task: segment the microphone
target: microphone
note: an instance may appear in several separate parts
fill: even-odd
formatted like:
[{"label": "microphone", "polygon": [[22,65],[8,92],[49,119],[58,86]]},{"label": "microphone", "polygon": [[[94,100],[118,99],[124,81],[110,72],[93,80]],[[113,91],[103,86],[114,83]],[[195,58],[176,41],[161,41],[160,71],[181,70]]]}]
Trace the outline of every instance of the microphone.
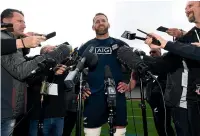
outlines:
[{"label": "microphone", "polygon": [[32,73],[30,74],[35,74],[39,72],[41,72],[45,70],[49,70],[51,68],[55,67],[56,63],[55,60],[54,60],[50,58],[47,59],[42,61],[43,62],[38,63],[38,67],[30,72]]},{"label": "microphone", "polygon": [[42,80],[42,85],[40,89],[40,94],[42,95],[41,99],[41,103],[43,100],[43,95],[44,95],[48,94],[47,89],[48,89],[47,76],[45,76],[43,82]]},{"label": "microphone", "polygon": [[107,102],[109,111],[108,122],[110,128],[109,132],[111,136],[112,135],[116,132],[116,128],[114,128],[115,119],[116,111],[116,91],[115,82],[112,76],[112,74],[110,70],[110,68],[107,64],[104,68],[105,68],[105,86],[107,98]]},{"label": "microphone", "polygon": [[9,23],[1,23],[1,29],[5,29],[5,31],[12,32],[14,31],[13,26],[13,24]]},{"label": "microphone", "polygon": [[105,70],[105,86],[107,97],[108,107],[112,107],[114,106],[115,108],[116,104],[116,95],[115,82],[112,76],[112,74],[110,70],[110,68],[107,64],[104,68]]},{"label": "microphone", "polygon": [[69,72],[69,73],[65,79],[64,81],[67,88],[69,87],[69,88],[73,87],[74,83],[74,81],[73,81],[78,73],[81,72],[82,72],[82,70],[86,67],[93,68],[97,65],[98,61],[98,57],[97,55],[93,53],[94,49],[94,46],[91,45],[90,47],[89,45],[83,53],[82,57],[80,61],[78,61],[78,63],[75,69],[75,70]]},{"label": "microphone", "polygon": [[[143,37],[136,36],[136,33],[132,33],[129,31],[125,31],[121,36],[121,37],[129,40],[133,40],[137,39],[145,41],[147,38],[143,38]],[[147,35],[152,37],[152,44],[154,44],[160,46],[161,45],[160,41],[156,39],[157,38],[150,36],[152,35]]]},{"label": "microphone", "polygon": [[11,23],[1,23],[1,28],[4,28],[13,27],[13,24]]},{"label": "microphone", "polygon": [[155,78],[155,76],[151,74],[151,72],[149,70],[148,66],[144,63],[140,57],[137,52],[133,52],[131,48],[124,46],[122,47],[120,47],[117,52],[117,57],[120,61],[121,62],[129,67],[129,69],[134,70],[139,73],[139,74],[143,76],[145,75],[149,76],[149,75],[153,78]]},{"label": "microphone", "polygon": [[48,71],[51,68],[55,67],[56,64],[61,64],[62,61],[70,55],[70,49],[67,45],[63,44],[61,45],[60,45],[53,50],[53,51],[40,55],[41,56],[43,56],[43,60],[42,61],[38,63],[38,67],[30,72],[30,74],[26,77],[31,77],[35,74],[42,72],[40,71],[44,71],[44,69],[48,69],[45,67],[49,67]]},{"label": "microphone", "polygon": [[63,60],[70,56],[70,54],[71,50],[69,46],[64,44],[60,44],[62,45],[59,45],[52,51],[42,55],[45,56],[46,59],[50,58],[54,60],[55,60],[56,64],[60,64]]}]

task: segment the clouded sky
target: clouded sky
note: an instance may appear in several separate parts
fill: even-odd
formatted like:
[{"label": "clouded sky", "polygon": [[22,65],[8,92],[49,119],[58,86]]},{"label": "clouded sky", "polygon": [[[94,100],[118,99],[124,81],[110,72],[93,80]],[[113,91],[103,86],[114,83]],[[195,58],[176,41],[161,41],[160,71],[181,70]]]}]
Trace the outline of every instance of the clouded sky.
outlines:
[{"label": "clouded sky", "polygon": [[[171,40],[173,39],[166,34],[161,32],[156,31],[156,28],[162,25],[163,26],[171,28],[174,27],[181,28],[187,31],[191,28],[194,24],[189,23],[185,15],[184,10],[186,2],[185,0],[157,1],[137,0],[139,1],[130,0],[129,1],[121,0],[8,0],[1,2],[0,7],[1,12],[7,8],[14,8],[20,10],[25,14],[26,28],[25,32],[37,32],[46,34],[56,30],[57,35],[53,38],[48,40],[41,45],[51,44],[52,45],[57,45],[67,41],[74,47],[79,47],[83,43],[92,38],[96,35],[92,29],[92,20],[94,16],[97,12],[103,12],[108,16],[110,24],[111,24],[110,33],[111,36],[122,39],[126,42],[131,46],[142,49],[148,52],[149,48],[145,45],[143,41],[136,40],[132,41],[127,40],[120,37],[122,33],[126,30],[136,33],[137,36],[145,37],[145,35],[137,31],[138,28],[147,32],[154,32],[162,36],[167,39]],[[31,49],[31,55],[35,55],[39,53],[40,47],[35,49]]]}]

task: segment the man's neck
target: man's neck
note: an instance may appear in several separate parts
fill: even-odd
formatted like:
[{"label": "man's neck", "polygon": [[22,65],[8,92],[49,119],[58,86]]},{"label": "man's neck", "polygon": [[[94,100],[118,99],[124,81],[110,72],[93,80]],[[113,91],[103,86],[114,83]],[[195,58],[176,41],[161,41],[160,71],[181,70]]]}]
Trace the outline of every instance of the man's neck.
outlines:
[{"label": "man's neck", "polygon": [[14,32],[11,33],[13,34],[15,38],[21,38],[25,36],[17,34]]},{"label": "man's neck", "polygon": [[196,23],[196,25],[195,23],[196,27],[200,29],[200,23]]},{"label": "man's neck", "polygon": [[18,37],[15,32],[12,32],[12,34],[13,34],[15,38],[19,38]]},{"label": "man's neck", "polygon": [[109,38],[109,33],[107,33],[103,35],[96,35],[96,39],[105,39]]},{"label": "man's neck", "polygon": [[196,18],[195,26],[198,28],[200,28],[200,16]]}]

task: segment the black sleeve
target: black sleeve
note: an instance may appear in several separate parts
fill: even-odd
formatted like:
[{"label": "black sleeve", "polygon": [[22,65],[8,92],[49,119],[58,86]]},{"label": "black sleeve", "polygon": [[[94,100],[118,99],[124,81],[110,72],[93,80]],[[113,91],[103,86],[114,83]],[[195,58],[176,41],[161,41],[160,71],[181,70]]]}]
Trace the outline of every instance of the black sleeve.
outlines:
[{"label": "black sleeve", "polygon": [[82,56],[83,53],[89,45],[95,41],[93,38],[92,40],[88,41],[79,47],[78,52],[79,56]]},{"label": "black sleeve", "polygon": [[158,75],[162,74],[166,74],[175,70],[176,68],[181,66],[182,64],[181,58],[176,55],[175,55],[171,53],[167,53],[166,55],[159,57],[155,57],[145,56],[144,55],[143,60],[146,65],[148,65],[149,69],[153,74]]},{"label": "black sleeve", "polygon": [[179,55],[183,57],[190,58],[188,59],[200,60],[200,47],[198,47],[194,45],[190,44],[186,44],[178,42],[167,42],[167,43],[164,49],[169,51],[175,54]]},{"label": "black sleeve", "polygon": [[1,39],[1,55],[5,55],[13,53],[17,51],[16,43],[16,39]]}]

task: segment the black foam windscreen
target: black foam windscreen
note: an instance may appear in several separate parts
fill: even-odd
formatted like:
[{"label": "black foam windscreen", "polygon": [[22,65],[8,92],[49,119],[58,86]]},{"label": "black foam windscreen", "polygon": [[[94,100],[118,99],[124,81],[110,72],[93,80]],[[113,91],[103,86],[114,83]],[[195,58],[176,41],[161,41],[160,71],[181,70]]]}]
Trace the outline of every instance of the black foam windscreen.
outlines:
[{"label": "black foam windscreen", "polygon": [[133,52],[133,51],[130,47],[122,46],[124,47],[120,47],[117,52],[117,56],[121,63],[122,63],[128,66],[130,70],[131,69],[137,69],[137,66],[142,63],[143,63],[139,55],[135,52]]},{"label": "black foam windscreen", "polygon": [[55,60],[57,64],[60,63],[65,59],[70,56],[71,49],[68,45],[64,44],[60,44],[62,45],[57,46],[53,51],[45,54],[43,55],[46,55],[47,58],[51,58]]},{"label": "black foam windscreen", "polygon": [[88,69],[94,69],[96,66],[98,62],[98,58],[97,54],[94,53],[94,49],[95,49],[93,45],[89,45],[83,53],[82,57],[85,57],[86,59],[86,61],[85,66],[88,67],[90,68]]}]

